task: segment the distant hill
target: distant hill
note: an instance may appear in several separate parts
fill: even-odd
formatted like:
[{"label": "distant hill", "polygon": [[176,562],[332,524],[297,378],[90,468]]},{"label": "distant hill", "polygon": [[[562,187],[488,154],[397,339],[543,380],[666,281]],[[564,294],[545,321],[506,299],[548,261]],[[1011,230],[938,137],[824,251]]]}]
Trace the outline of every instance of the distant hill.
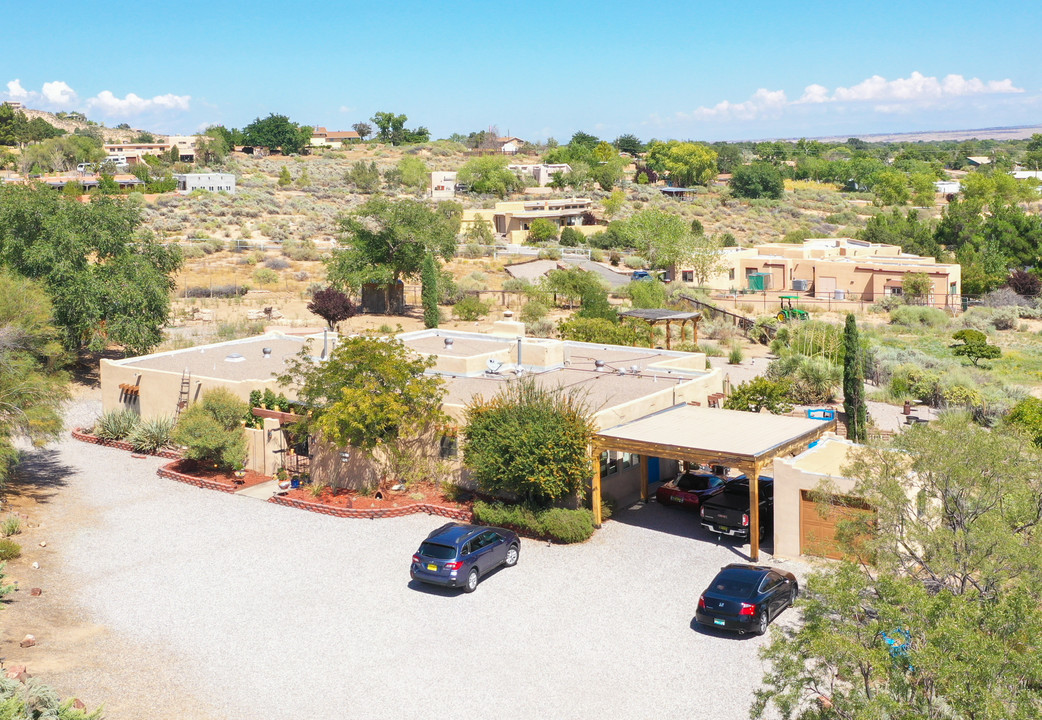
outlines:
[{"label": "distant hill", "polygon": [[[60,118],[50,112],[22,107],[22,111],[30,121],[38,117],[55,127],[70,133],[78,129],[83,129],[89,127],[88,123],[65,118]],[[106,142],[125,142],[131,140],[143,131],[139,129],[120,129],[104,127],[100,127]]]},{"label": "distant hill", "polygon": [[1042,125],[1027,126],[1001,127],[965,130],[944,130],[901,133],[853,134],[841,136],[817,137],[813,139],[825,142],[844,142],[851,137],[857,138],[867,142],[913,142],[981,140],[987,139],[1000,140],[1014,140],[1030,138],[1034,133],[1042,133]]}]

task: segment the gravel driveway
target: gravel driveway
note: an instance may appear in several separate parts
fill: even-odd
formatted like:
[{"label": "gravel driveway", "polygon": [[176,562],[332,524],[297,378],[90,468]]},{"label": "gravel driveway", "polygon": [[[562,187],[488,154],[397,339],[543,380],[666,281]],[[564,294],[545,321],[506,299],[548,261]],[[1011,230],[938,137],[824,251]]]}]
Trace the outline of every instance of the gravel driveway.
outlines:
[{"label": "gravel driveway", "polygon": [[[61,462],[72,469],[56,503],[81,503],[89,520],[61,539],[62,574],[89,618],[111,631],[114,656],[156,653],[156,672],[119,679],[137,695],[152,695],[160,707],[173,692],[170,679],[175,677],[220,718],[440,718],[444,717],[575,718],[608,715],[620,718],[702,717],[743,718],[763,671],[756,652],[767,638],[740,638],[692,626],[697,596],[722,564],[745,560],[736,547],[710,539],[697,527],[693,515],[651,504],[621,512],[586,544],[567,547],[524,540],[519,565],[488,577],[473,595],[409,584],[408,563],[422,536],[445,521],[428,515],[376,521],[336,519],[179,484],[153,475],[161,461],[132,459],[126,452],[65,440],[56,447]],[[109,704],[109,720],[142,717],[141,710]],[[70,410],[71,419],[93,418],[98,405],[82,402]],[[794,613],[787,610],[778,623],[792,623]],[[802,566],[784,565],[802,576]]]}]

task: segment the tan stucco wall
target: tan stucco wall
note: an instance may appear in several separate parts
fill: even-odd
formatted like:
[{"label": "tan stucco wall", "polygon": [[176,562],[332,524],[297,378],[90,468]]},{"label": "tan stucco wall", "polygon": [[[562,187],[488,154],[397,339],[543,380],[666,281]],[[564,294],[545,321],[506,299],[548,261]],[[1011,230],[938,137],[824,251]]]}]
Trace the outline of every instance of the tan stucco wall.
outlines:
[{"label": "tan stucco wall", "polygon": [[816,446],[794,458],[784,457],[775,459],[773,465],[774,491],[774,556],[782,558],[798,558],[800,554],[800,509],[801,491],[818,489],[823,481],[827,481],[835,492],[842,494],[851,494],[856,482],[843,476],[843,469],[849,463],[848,454],[858,446],[828,434]]},{"label": "tan stucco wall", "polygon": [[595,413],[594,421],[599,430],[607,429],[668,408],[680,403],[697,402],[706,407],[709,394],[722,392],[723,372],[717,368],[700,377],[675,385],[666,386],[660,391],[614,407]]}]

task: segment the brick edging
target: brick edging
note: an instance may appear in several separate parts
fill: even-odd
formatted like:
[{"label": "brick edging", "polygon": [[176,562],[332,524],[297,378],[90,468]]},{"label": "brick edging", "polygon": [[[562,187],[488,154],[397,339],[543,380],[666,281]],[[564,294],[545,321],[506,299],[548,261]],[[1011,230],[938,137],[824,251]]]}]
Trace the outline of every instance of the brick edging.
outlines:
[{"label": "brick edging", "polygon": [[[113,440],[103,439],[97,436],[81,431],[81,428],[74,428],[71,432],[71,436],[75,439],[84,442],[114,448],[131,452],[139,452],[132,447],[129,443],[121,440]],[[183,455],[179,451],[169,450],[160,450],[159,452],[153,453],[143,453],[145,454],[167,459],[176,460],[182,459]]]},{"label": "brick edging", "polygon": [[472,514],[469,510],[456,509],[428,503],[415,503],[399,507],[385,508],[357,508],[335,507],[314,502],[278,495],[274,495],[267,501],[275,504],[342,518],[371,519],[400,517],[417,513],[426,513],[464,522],[472,522]]},{"label": "brick edging", "polygon": [[235,493],[239,488],[235,485],[189,475],[175,471],[171,468],[177,461],[161,466],[157,471],[158,476],[206,489],[229,493]]}]

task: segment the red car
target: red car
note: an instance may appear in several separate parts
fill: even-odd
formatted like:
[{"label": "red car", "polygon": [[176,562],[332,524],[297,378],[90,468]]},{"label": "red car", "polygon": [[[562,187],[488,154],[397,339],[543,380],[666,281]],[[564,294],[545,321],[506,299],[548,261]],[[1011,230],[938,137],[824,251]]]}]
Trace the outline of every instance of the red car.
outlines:
[{"label": "red car", "polygon": [[656,499],[661,505],[682,507],[697,512],[703,500],[722,492],[726,481],[722,478],[709,472],[685,472],[675,479],[661,485],[656,492]]}]

